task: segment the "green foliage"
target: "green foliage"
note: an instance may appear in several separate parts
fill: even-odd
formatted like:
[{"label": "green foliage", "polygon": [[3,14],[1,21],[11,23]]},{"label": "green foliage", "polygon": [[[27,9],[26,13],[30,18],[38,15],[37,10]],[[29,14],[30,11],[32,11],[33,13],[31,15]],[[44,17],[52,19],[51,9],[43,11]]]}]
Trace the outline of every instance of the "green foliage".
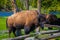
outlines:
[{"label": "green foliage", "polygon": [[16,3],[19,9],[25,9],[23,2],[25,1],[21,2],[21,0],[16,0]]},{"label": "green foliage", "polygon": [[52,0],[42,0],[41,4],[43,4],[41,6],[45,8],[49,8],[51,6],[52,2]]},{"label": "green foliage", "polygon": [[[11,11],[13,6],[12,7],[11,3],[12,5],[11,0],[2,0],[4,1],[0,0],[0,11]],[[16,3],[19,9],[25,9],[24,4],[22,3],[25,3],[20,1],[22,0],[16,0]]]},{"label": "green foliage", "polygon": [[4,17],[0,17],[0,30],[6,30],[6,18]]},{"label": "green foliage", "polygon": [[[47,10],[45,11],[49,12],[49,10],[60,10],[60,0],[41,0],[41,9],[42,11]],[[11,11],[13,6],[10,4],[12,4],[10,0],[2,0],[4,1],[0,0],[0,11],[7,11]],[[24,9],[22,10],[26,9],[25,4],[25,0],[16,0],[16,3],[18,7],[18,9]],[[37,8],[37,0],[29,0],[29,5],[33,7],[33,8]],[[2,10],[2,9],[3,9],[4,10]]]},{"label": "green foliage", "polygon": [[[2,0],[4,1],[0,0],[0,11],[6,10],[7,12],[7,10],[11,10],[11,3],[10,5],[11,2],[7,0]],[[2,10],[2,9],[3,9],[4,10]]]},{"label": "green foliage", "polygon": [[36,8],[37,8],[37,0],[30,0],[29,4],[33,7]]}]

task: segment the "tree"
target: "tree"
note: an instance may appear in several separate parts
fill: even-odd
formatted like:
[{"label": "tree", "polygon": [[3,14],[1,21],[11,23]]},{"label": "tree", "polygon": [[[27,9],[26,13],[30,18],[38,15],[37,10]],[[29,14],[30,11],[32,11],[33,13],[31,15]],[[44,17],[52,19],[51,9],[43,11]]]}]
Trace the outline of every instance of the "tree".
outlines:
[{"label": "tree", "polygon": [[[41,7],[42,10],[47,10],[47,11],[51,9],[52,7],[53,10],[58,9],[56,10],[60,10],[60,0],[41,0],[41,5],[40,3]],[[37,4],[38,6],[37,2],[38,3],[37,1],[39,0],[14,0],[17,2],[15,2],[17,6],[17,9],[21,10],[20,9],[24,10],[25,9],[29,9],[29,6],[33,6],[31,7],[36,8],[38,7]],[[11,11],[13,6],[12,7],[12,3],[11,0],[2,0],[4,1],[0,0],[0,11]],[[39,9],[40,8],[38,8],[38,9]]]},{"label": "tree", "polygon": [[41,15],[41,0],[38,0],[37,3],[38,11]]},{"label": "tree", "polygon": [[31,0],[32,2],[31,6],[32,4],[32,7],[37,8],[37,0]]},{"label": "tree", "polygon": [[26,5],[26,9],[29,10],[29,0],[25,0]]},{"label": "tree", "polygon": [[16,3],[16,0],[11,0],[12,6],[12,11],[14,11],[14,13],[18,12],[19,11],[18,7]]}]

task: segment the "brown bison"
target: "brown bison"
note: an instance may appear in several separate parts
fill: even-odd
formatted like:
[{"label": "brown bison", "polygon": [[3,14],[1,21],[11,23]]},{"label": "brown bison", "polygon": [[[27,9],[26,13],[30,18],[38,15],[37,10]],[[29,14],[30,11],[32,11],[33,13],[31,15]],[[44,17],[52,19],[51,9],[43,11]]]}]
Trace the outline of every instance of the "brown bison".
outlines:
[{"label": "brown bison", "polygon": [[[22,11],[12,15],[12,16],[10,16],[7,18],[6,23],[9,31],[9,37],[11,32],[13,32],[15,36],[19,36],[20,35],[21,29],[24,29],[25,32],[25,34],[29,34],[31,31],[33,31],[34,29],[37,29],[36,31],[39,31],[39,29],[38,26],[42,26],[40,25],[45,20],[45,17],[44,17],[42,15],[38,13],[38,11],[35,10],[26,10],[26,11]],[[16,31],[16,33],[15,32]],[[43,21],[42,21],[43,20]],[[38,29],[37,28],[38,28]]]}]

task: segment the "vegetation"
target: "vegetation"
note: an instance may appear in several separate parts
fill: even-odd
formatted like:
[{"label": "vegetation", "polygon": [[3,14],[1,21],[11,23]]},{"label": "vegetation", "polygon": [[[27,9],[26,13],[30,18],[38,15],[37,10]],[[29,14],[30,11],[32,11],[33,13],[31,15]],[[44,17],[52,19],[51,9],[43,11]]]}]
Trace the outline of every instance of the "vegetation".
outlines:
[{"label": "vegetation", "polygon": [[0,17],[0,30],[6,30],[6,18],[4,17]]},{"label": "vegetation", "polygon": [[[60,12],[60,0],[41,0],[41,10],[43,11],[47,10],[45,11],[48,12],[51,10],[59,10]],[[12,4],[10,0],[2,0],[4,1],[0,0],[0,11],[11,11],[13,6],[10,4]],[[26,6],[25,0],[16,0],[16,5],[17,3],[18,8],[24,10],[22,9],[26,9],[25,5]],[[33,8],[37,8],[37,0],[29,0],[29,6],[32,6]]]}]

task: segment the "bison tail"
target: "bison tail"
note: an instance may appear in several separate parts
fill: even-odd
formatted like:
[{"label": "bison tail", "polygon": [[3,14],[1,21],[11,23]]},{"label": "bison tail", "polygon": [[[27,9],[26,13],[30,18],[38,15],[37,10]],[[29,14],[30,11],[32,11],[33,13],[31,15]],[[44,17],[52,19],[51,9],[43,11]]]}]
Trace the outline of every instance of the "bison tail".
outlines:
[{"label": "bison tail", "polygon": [[8,17],[6,20],[6,28],[8,28],[8,22],[7,24]]}]

